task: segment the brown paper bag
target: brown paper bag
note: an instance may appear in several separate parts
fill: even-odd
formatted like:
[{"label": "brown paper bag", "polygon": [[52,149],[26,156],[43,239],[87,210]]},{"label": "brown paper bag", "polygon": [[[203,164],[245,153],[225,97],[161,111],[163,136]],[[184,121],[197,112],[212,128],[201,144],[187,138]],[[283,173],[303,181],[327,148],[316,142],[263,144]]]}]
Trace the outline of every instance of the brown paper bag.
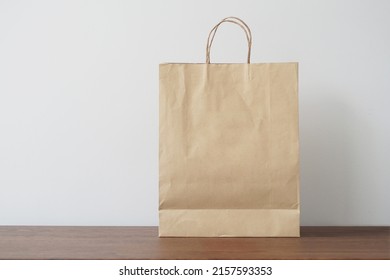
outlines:
[{"label": "brown paper bag", "polygon": [[[224,19],[211,30],[207,43],[205,64],[160,64],[159,191],[159,236],[202,237],[243,237],[278,236],[282,237],[299,236],[299,152],[298,117],[298,63],[250,63],[250,55],[252,39],[248,26],[238,18],[230,17]],[[247,64],[210,64],[210,48],[218,27],[225,22],[237,24],[247,33],[248,50]]]}]

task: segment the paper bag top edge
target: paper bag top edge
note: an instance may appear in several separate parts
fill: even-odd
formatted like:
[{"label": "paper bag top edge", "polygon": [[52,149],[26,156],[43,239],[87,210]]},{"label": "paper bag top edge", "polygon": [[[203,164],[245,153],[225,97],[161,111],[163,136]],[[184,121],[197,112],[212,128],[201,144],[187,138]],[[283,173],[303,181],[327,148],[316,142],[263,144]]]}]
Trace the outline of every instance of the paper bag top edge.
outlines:
[{"label": "paper bag top edge", "polygon": [[214,63],[189,63],[171,62],[164,62],[166,63],[162,63],[158,64],[161,66],[166,65],[210,65],[208,66],[217,65],[223,65],[221,66],[228,65],[258,65],[277,64],[299,64],[299,62],[272,62],[254,63]]}]

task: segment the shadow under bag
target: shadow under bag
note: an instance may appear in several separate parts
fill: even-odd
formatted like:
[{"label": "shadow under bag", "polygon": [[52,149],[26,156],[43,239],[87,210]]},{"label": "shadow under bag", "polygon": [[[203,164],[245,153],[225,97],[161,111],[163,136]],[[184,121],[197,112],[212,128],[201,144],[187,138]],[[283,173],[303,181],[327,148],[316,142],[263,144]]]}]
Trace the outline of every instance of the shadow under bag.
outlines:
[{"label": "shadow under bag", "polygon": [[[200,64],[172,63],[160,64],[159,161],[159,237],[296,237],[300,235],[299,170],[298,97],[298,63],[250,63],[252,39],[250,28],[241,20],[234,17],[228,17],[219,22],[211,31],[208,38],[206,50],[206,63]],[[248,52],[247,63],[237,64],[210,64],[210,50],[216,32],[222,23],[233,23],[242,28],[245,32],[248,43]]]}]

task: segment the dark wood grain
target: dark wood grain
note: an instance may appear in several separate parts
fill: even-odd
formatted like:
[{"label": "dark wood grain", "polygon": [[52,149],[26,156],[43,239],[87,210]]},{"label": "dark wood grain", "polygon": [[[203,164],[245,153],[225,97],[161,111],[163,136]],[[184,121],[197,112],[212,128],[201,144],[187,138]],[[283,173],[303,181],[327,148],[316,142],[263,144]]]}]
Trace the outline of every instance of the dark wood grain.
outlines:
[{"label": "dark wood grain", "polygon": [[0,231],[0,259],[390,259],[390,227],[301,227],[301,238],[158,238],[157,233],[157,227],[71,227],[1,226]]}]

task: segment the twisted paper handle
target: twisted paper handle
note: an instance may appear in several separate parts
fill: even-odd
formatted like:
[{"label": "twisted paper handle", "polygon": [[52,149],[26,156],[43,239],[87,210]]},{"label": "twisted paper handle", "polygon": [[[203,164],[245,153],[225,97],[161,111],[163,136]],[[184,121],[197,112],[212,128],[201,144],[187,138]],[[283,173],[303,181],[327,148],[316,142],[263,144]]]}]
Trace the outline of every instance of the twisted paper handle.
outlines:
[{"label": "twisted paper handle", "polygon": [[240,19],[236,17],[227,17],[222,20],[216,25],[214,26],[210,32],[207,40],[206,53],[206,63],[210,65],[210,52],[211,48],[216,32],[221,24],[225,22],[233,23],[241,27],[244,31],[245,32],[248,44],[248,51],[247,62],[249,65],[250,61],[251,52],[252,40],[252,36],[251,31],[247,24],[243,21]]}]

